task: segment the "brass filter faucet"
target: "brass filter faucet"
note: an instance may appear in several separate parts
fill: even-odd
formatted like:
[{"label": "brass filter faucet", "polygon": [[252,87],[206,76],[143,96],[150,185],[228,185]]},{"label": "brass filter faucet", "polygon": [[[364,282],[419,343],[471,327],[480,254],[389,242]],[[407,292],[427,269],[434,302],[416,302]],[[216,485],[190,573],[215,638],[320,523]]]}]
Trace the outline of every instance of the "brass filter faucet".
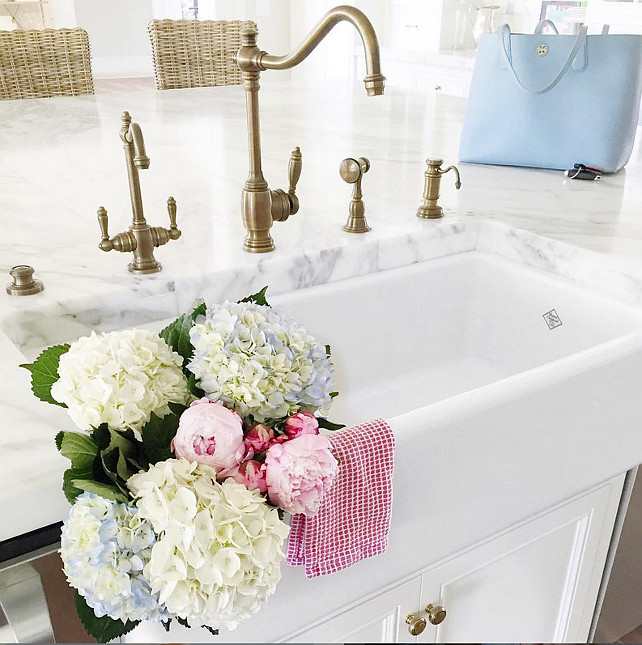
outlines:
[{"label": "brass filter faucet", "polygon": [[441,168],[443,160],[439,158],[430,158],[426,160],[427,168],[424,174],[425,179],[424,183],[423,200],[417,212],[417,217],[428,219],[435,219],[443,217],[443,208],[437,204],[440,193],[440,186],[441,176],[451,170],[455,171],[456,177],[455,188],[460,190],[461,184],[460,175],[458,169],[454,166],[450,166],[444,169]]},{"label": "brass filter faucet", "polygon": [[237,54],[237,63],[242,73],[246,99],[249,157],[249,173],[242,192],[242,219],[247,232],[243,246],[244,250],[257,253],[273,251],[274,245],[270,230],[274,221],[283,221],[298,211],[299,203],[294,190],[301,171],[301,154],[298,147],[292,154],[289,167],[290,186],[288,191],[270,190],[262,172],[261,157],[259,105],[258,97],[260,72],[268,69],[283,70],[289,69],[301,63],[339,22],[348,21],[356,28],[364,45],[367,74],[364,80],[368,96],[383,95],[385,77],[381,74],[379,46],[374,28],[364,13],[352,6],[338,6],[327,13],[294,52],[283,56],[275,56],[259,49],[257,45],[258,31],[253,27],[248,27],[241,32],[242,45]]},{"label": "brass filter faucet", "polygon": [[98,247],[105,252],[113,250],[133,253],[133,260],[127,267],[130,272],[137,274],[148,274],[160,271],[163,267],[155,258],[153,252],[154,248],[165,244],[170,240],[176,240],[182,235],[176,224],[176,203],[173,197],[168,197],[167,204],[171,228],[157,227],[150,227],[144,218],[139,176],[139,169],[148,169],[150,160],[146,153],[141,129],[137,123],[133,123],[130,115],[126,110],[122,116],[122,124],[120,135],[125,153],[132,209],[132,222],[128,231],[117,234],[110,238],[108,231],[108,214],[103,206],[98,208],[98,219],[102,236]]}]

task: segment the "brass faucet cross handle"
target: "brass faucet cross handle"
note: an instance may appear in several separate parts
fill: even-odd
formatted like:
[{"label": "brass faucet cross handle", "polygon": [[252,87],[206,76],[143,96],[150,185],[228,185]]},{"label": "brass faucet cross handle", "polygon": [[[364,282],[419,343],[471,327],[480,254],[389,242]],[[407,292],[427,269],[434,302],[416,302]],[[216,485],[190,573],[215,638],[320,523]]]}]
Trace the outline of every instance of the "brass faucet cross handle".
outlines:
[{"label": "brass faucet cross handle", "polygon": [[160,271],[162,266],[155,258],[153,252],[154,248],[165,244],[170,240],[176,240],[182,235],[176,224],[176,203],[173,197],[168,198],[167,205],[171,228],[157,227],[150,227],[144,218],[139,176],[139,169],[147,169],[151,161],[146,154],[142,131],[137,123],[133,123],[130,114],[126,111],[122,114],[122,124],[120,135],[124,148],[132,208],[132,223],[126,232],[119,233],[110,238],[108,231],[108,216],[104,206],[98,208],[98,219],[102,236],[98,247],[105,252],[113,250],[133,253],[133,260],[127,267],[130,272],[137,274],[148,274]]},{"label": "brass faucet cross handle", "polygon": [[364,233],[371,230],[367,223],[365,216],[365,204],[362,199],[362,193],[361,186],[363,175],[370,169],[370,163],[368,159],[364,157],[360,157],[359,159],[349,158],[343,160],[340,165],[340,176],[346,182],[354,185],[351,201],[349,207],[349,214],[347,222],[343,227],[343,231],[354,233]]},{"label": "brass faucet cross handle", "polygon": [[418,209],[417,213],[417,217],[427,219],[435,219],[443,217],[443,208],[437,204],[440,194],[440,186],[441,176],[451,170],[455,171],[456,177],[455,188],[460,190],[461,184],[460,175],[458,169],[454,166],[450,166],[442,170],[442,166],[443,160],[439,158],[430,158],[426,160],[427,168],[424,174],[425,179],[422,203]]}]

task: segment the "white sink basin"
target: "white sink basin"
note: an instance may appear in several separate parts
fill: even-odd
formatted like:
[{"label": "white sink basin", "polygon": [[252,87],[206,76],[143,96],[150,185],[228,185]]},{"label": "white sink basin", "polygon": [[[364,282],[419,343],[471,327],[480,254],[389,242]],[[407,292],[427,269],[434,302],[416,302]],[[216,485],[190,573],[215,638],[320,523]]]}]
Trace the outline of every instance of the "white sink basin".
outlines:
[{"label": "white sink basin", "polygon": [[[591,293],[562,279],[485,252],[468,252],[336,283],[319,286],[273,298],[285,311],[305,323],[318,338],[331,344],[337,370],[337,389],[342,394],[333,402],[332,417],[350,423],[378,416],[389,418],[426,406],[593,348],[614,339],[642,329],[642,312]],[[554,310],[561,324],[549,329],[545,315]],[[568,362],[557,362],[556,372],[568,369]],[[555,324],[554,313],[547,316]]]}]

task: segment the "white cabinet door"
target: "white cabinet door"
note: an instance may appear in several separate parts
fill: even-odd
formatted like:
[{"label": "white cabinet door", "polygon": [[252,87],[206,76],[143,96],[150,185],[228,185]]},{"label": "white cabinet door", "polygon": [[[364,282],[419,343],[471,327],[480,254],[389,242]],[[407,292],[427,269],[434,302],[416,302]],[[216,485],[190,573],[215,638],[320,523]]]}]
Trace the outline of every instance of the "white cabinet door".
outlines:
[{"label": "white cabinet door", "polygon": [[623,484],[623,475],[533,518],[427,571],[422,582],[422,609],[429,603],[446,607],[447,618],[437,627],[428,625],[418,642],[586,642]]},{"label": "white cabinet door", "polygon": [[343,643],[357,642],[362,643],[417,643],[417,637],[412,637],[405,619],[408,614],[418,612],[421,587],[421,575],[409,581],[322,622],[322,623],[288,639],[287,642],[302,643],[320,642]]}]

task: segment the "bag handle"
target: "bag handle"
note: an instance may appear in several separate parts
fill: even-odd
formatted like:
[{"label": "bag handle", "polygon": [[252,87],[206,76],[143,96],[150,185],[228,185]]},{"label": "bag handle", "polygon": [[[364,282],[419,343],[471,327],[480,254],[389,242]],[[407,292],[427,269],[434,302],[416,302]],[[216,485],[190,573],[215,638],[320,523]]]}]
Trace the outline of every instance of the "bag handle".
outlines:
[{"label": "bag handle", "polygon": [[578,35],[566,61],[557,75],[551,82],[541,89],[535,89],[526,87],[519,78],[513,66],[510,39],[511,35],[511,31],[508,24],[504,24],[500,29],[499,36],[501,43],[500,52],[501,60],[507,66],[519,87],[524,91],[531,94],[543,94],[554,88],[562,79],[574,61],[581,49],[586,46],[588,26],[583,25]]},{"label": "bag handle", "polygon": [[555,34],[560,34],[555,24],[549,19],[544,19],[539,21],[535,29],[534,34],[538,35],[542,33],[544,27],[547,26],[551,28]]},{"label": "bag handle", "polygon": [[[559,32],[554,22],[549,19],[544,19],[539,21],[533,33],[536,35],[542,34],[544,27],[548,26],[553,30],[554,34],[559,35]],[[602,28],[601,35],[609,35],[610,25],[605,23]]]}]

